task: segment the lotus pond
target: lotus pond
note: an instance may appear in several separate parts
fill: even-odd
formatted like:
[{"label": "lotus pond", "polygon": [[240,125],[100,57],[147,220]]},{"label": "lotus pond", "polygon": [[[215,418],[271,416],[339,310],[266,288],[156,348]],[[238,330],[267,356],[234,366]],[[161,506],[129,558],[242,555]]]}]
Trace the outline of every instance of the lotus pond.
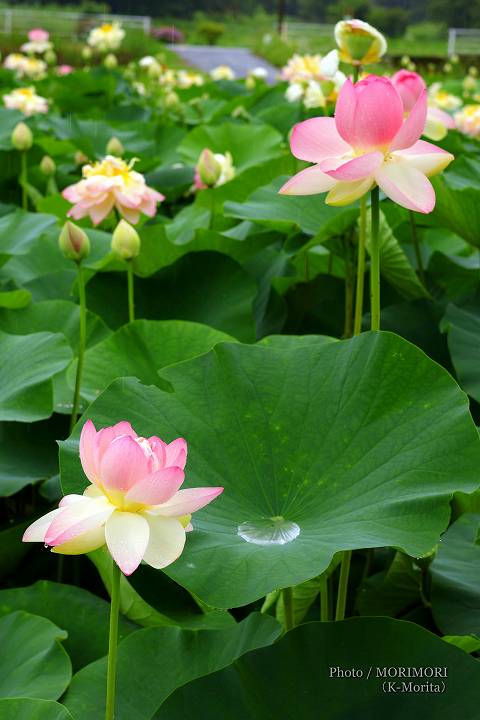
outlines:
[{"label": "lotus pond", "polygon": [[0,148],[0,576],[0,720],[177,720],[193,712],[198,720],[353,720],[478,718],[480,631],[480,302],[480,88],[476,69],[425,70],[423,80],[410,62],[388,80],[378,63],[387,50],[378,31],[353,23],[337,29],[338,50],[324,57],[294,57],[272,85],[259,68],[239,80],[225,66],[206,76],[191,68],[173,69],[153,55],[121,67],[115,55],[124,35],[119,26],[92,29],[77,68],[58,64],[49,34],[35,29],[20,53],[6,57],[1,71]]}]

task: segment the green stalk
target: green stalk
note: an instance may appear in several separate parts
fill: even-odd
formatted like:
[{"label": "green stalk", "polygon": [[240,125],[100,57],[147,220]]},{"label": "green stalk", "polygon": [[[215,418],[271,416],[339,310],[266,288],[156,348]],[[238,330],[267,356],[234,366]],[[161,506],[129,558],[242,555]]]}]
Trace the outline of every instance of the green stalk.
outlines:
[{"label": "green stalk", "polygon": [[360,219],[358,247],[357,266],[357,280],[354,325],[354,335],[360,334],[362,325],[365,276],[365,257],[366,235],[367,205],[366,194],[360,200]]},{"label": "green stalk", "polygon": [[371,191],[371,240],[370,253],[371,259],[370,282],[371,314],[371,330],[380,330],[380,267],[379,244],[379,189],[377,185]]},{"label": "green stalk", "polygon": [[353,83],[354,83],[358,82],[360,71],[360,65],[353,65]]},{"label": "green stalk", "polygon": [[290,631],[294,626],[294,608],[293,591],[292,587],[287,587],[289,588],[284,588],[282,592],[283,596],[284,613],[285,625],[285,631]]},{"label": "green stalk", "polygon": [[335,620],[343,620],[345,616],[345,611],[347,595],[349,574],[352,551],[343,551],[341,565],[339,583],[338,587]]},{"label": "green stalk", "polygon": [[409,214],[411,233],[412,240],[416,257],[419,276],[421,281],[424,286],[425,284],[425,276],[422,258],[421,253],[420,245],[417,232],[414,213],[410,209]]},{"label": "green stalk", "polygon": [[208,229],[211,230],[213,229],[215,213],[215,196],[213,187],[208,190],[210,194],[210,213],[209,224]]},{"label": "green stalk", "polygon": [[107,671],[106,704],[105,720],[114,720],[115,712],[116,669],[117,657],[118,631],[120,592],[120,583],[121,573],[119,568],[112,558],[112,575],[111,598],[110,614],[109,637],[109,645]]},{"label": "green stalk", "polygon": [[28,198],[27,191],[28,175],[27,152],[22,150],[20,154],[21,160],[21,179],[22,201],[22,207],[24,210],[28,210]]},{"label": "green stalk", "polygon": [[70,434],[76,423],[79,411],[81,383],[82,379],[86,341],[86,301],[85,284],[82,264],[80,260],[77,264],[78,289],[80,310],[79,331],[79,350],[77,366],[73,404],[70,425]]},{"label": "green stalk", "polygon": [[128,306],[129,322],[133,322],[135,320],[134,301],[134,278],[133,265],[132,260],[127,260],[127,272],[128,294]]},{"label": "green stalk", "polygon": [[351,247],[349,238],[345,237],[345,241],[344,245],[345,251],[345,260],[344,264],[345,272],[345,306],[344,327],[343,338],[348,338],[352,337],[353,313],[354,287],[354,273],[351,255]]},{"label": "green stalk", "polygon": [[328,582],[328,578],[326,574],[321,576],[320,593],[320,621],[325,622],[329,620],[329,601]]}]

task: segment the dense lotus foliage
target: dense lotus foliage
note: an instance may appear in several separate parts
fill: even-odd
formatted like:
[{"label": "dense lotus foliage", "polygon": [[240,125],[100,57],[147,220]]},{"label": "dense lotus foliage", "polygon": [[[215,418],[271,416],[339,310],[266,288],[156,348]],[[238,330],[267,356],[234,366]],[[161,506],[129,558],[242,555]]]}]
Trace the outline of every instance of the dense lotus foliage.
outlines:
[{"label": "dense lotus foliage", "polygon": [[[192,68],[169,67],[161,53],[122,66],[117,57],[126,31],[114,22],[90,29],[76,67],[58,64],[59,40],[34,27],[16,52],[3,58],[0,74],[0,360],[0,575],[0,720],[174,720],[192,712],[201,720],[269,720],[273,717],[332,720],[477,717],[480,674],[480,442],[476,425],[480,420],[480,84],[476,67],[439,72],[404,59],[402,68],[390,66],[384,37],[367,23],[339,22],[328,55],[293,56],[271,84],[262,66],[241,78],[225,65],[204,74]],[[394,691],[385,686],[386,669],[420,668],[417,674],[387,676],[394,682],[413,682],[412,687]]]}]

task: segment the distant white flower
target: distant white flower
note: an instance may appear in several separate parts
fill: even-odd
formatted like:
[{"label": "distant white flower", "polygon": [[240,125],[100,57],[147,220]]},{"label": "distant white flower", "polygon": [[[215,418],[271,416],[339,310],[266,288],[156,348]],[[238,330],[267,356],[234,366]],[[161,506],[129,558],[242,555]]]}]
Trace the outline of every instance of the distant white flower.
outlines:
[{"label": "distant white flower", "polygon": [[326,100],[319,83],[315,81],[310,81],[306,89],[304,99],[304,107],[309,108],[325,107],[326,103]]},{"label": "distant white flower", "polygon": [[268,72],[266,68],[261,66],[258,66],[249,71],[250,75],[257,79],[266,79],[268,76]]},{"label": "distant white flower", "polygon": [[225,80],[235,80],[235,74],[233,70],[229,66],[225,65],[220,65],[209,72],[211,77],[214,81]]},{"label": "distant white flower", "polygon": [[91,30],[88,36],[87,42],[89,46],[103,52],[114,50],[118,49],[125,36],[125,32],[117,22],[107,23]]},{"label": "distant white flower", "polygon": [[303,97],[304,93],[304,87],[301,83],[292,82],[288,87],[285,93],[285,97],[288,102],[295,102],[299,100]]},{"label": "distant white flower", "polygon": [[9,94],[4,94],[3,99],[4,105],[9,109],[16,109],[20,111],[26,116],[30,116],[39,113],[48,113],[48,100],[45,98],[36,94],[35,88],[31,87],[26,88],[20,88],[12,90]]},{"label": "distant white flower", "polygon": [[152,56],[143,56],[139,61],[139,65],[142,67],[147,68],[151,65],[157,62],[155,58]]}]

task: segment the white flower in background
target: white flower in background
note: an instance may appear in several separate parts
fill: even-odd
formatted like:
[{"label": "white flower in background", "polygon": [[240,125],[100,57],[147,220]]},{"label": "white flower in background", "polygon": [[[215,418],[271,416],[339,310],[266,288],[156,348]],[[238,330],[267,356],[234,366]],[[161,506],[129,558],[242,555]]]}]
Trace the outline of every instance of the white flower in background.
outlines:
[{"label": "white flower in background", "polygon": [[204,80],[203,76],[198,73],[183,70],[179,70],[177,74],[176,79],[176,83],[178,87],[183,89],[187,89],[193,86],[201,86],[204,84]]},{"label": "white flower in background", "polygon": [[146,95],[146,90],[145,86],[142,82],[136,81],[132,83],[133,87],[138,94],[138,95],[142,96],[142,97]]},{"label": "white flower in background", "polygon": [[285,97],[288,102],[295,102],[299,100],[303,97],[305,89],[304,85],[300,83],[292,82],[288,87],[285,93]]},{"label": "white flower in background", "polygon": [[304,100],[304,107],[309,108],[325,107],[326,103],[326,100],[319,83],[315,81],[310,81],[305,91]]},{"label": "white flower in background", "polygon": [[453,111],[459,109],[462,104],[462,100],[457,96],[452,94],[441,88],[441,83],[433,83],[429,90],[429,104],[440,109]]},{"label": "white flower in background", "polygon": [[480,138],[480,104],[472,104],[467,105],[454,115],[454,119],[458,130],[466,135],[475,138]]},{"label": "white flower in background", "polygon": [[35,88],[31,87],[26,88],[21,88],[13,90],[9,93],[3,96],[3,101],[6,108],[19,110],[26,116],[30,116],[39,113],[48,113],[48,101],[47,99],[36,94]]},{"label": "white flower in background", "polygon": [[151,66],[153,64],[157,63],[157,60],[152,56],[143,56],[139,61],[139,66],[143,68],[147,68]]},{"label": "white flower in background", "polygon": [[268,76],[268,72],[266,68],[261,66],[258,66],[249,71],[249,75],[250,75],[257,79],[266,79]]},{"label": "white flower in background", "polygon": [[21,73],[26,60],[27,60],[26,56],[20,53],[11,53],[5,57],[3,65],[6,69],[19,73]]},{"label": "white flower in background", "polygon": [[27,77],[34,80],[42,79],[46,74],[47,68],[47,64],[42,60],[24,55],[19,53],[12,53],[7,56],[4,61],[4,67],[15,72],[18,77]]},{"label": "white flower in background", "polygon": [[211,77],[214,81],[227,80],[235,80],[235,74],[233,70],[229,66],[225,65],[220,65],[209,72]]},{"label": "white flower in background", "polygon": [[87,41],[88,45],[93,48],[102,52],[114,50],[119,48],[125,36],[125,32],[117,22],[105,23],[98,27],[91,30],[88,36]]}]

